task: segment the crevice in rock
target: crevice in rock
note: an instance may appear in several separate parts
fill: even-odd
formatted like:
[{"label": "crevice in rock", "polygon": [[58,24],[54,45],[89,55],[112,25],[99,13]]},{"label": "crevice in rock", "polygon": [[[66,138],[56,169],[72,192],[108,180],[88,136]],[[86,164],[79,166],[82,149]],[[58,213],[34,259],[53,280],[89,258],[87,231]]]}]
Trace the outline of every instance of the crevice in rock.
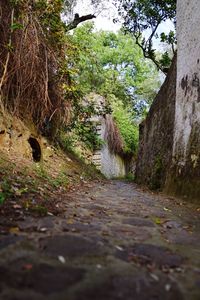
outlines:
[{"label": "crevice in rock", "polygon": [[41,158],[42,154],[40,145],[38,141],[36,141],[38,140],[32,137],[31,136],[28,140],[29,143],[32,149],[32,156],[34,161],[36,162],[40,162],[41,160]]}]

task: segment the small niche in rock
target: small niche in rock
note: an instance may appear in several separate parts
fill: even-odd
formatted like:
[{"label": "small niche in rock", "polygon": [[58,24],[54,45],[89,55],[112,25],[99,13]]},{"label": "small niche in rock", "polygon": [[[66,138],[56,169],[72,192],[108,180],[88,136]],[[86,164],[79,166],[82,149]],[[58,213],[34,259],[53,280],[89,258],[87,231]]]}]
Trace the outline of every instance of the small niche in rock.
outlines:
[{"label": "small niche in rock", "polygon": [[32,149],[32,155],[33,159],[35,162],[39,162],[41,159],[41,148],[39,142],[37,141],[38,140],[32,137],[31,136],[28,140],[29,143]]},{"label": "small niche in rock", "polygon": [[0,130],[0,134],[5,134],[5,130]]}]

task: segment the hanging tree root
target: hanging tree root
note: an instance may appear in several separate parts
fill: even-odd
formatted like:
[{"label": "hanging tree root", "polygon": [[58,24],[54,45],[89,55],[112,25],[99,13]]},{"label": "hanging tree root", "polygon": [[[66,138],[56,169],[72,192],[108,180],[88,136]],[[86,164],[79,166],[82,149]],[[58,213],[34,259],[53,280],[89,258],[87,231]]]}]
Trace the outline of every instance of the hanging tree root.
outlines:
[{"label": "hanging tree root", "polygon": [[63,84],[68,80],[66,76],[60,75],[60,62],[65,60],[65,53],[64,44],[62,49],[57,49],[52,47],[37,15],[28,1],[23,5],[23,18],[14,10],[7,0],[2,0],[0,5],[1,11],[0,38],[0,103],[2,112],[6,108],[12,113],[20,117],[30,118],[38,128],[42,127],[46,120],[54,119],[54,126],[59,126],[63,122],[68,122],[70,113],[70,103],[64,100]]}]

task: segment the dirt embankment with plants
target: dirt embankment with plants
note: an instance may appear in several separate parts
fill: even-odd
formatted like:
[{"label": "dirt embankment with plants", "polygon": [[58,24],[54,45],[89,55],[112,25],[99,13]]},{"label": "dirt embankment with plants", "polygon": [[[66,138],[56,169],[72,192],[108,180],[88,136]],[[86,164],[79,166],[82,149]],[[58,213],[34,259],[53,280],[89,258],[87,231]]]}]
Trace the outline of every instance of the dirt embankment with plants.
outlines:
[{"label": "dirt embankment with plants", "polygon": [[88,165],[75,154],[67,152],[64,148],[62,149],[58,146],[52,144],[46,139],[40,136],[34,128],[27,127],[23,122],[8,115],[6,119],[1,118],[0,127],[0,215],[6,217],[8,222],[1,225],[1,231],[6,229],[12,219],[19,220],[23,220],[26,215],[44,216],[47,215],[57,215],[62,209],[62,203],[61,198],[65,196],[74,189],[76,189],[92,179],[100,180],[102,177],[92,165]]},{"label": "dirt embankment with plants", "polygon": [[[92,179],[101,180],[102,178],[95,169],[86,165],[75,159],[67,157],[61,150],[56,150],[51,157],[47,161],[40,163],[35,163],[16,156],[11,157],[1,151],[0,166],[0,213],[2,217],[8,217],[8,224],[13,218],[16,220],[23,220],[26,215],[42,216],[51,215],[58,215],[62,210],[62,197],[66,197],[69,191],[77,190],[81,186]],[[4,222],[1,226],[1,230],[8,225]]]},{"label": "dirt embankment with plants", "polygon": [[[141,105],[144,94],[148,95],[146,102],[150,103],[158,84],[157,71],[149,63],[144,60],[142,53],[130,36],[125,37],[123,33],[96,32],[92,23],[87,23],[69,34],[69,28],[60,16],[65,13],[66,19],[70,11],[67,1],[27,0],[1,0],[0,5],[0,150],[0,193],[1,213],[5,214],[13,208],[13,214],[20,212],[21,207],[25,211],[37,211],[37,213],[52,213],[51,206],[58,198],[57,193],[62,194],[65,189],[69,190],[74,184],[78,184],[87,180],[101,177],[96,170],[70,154],[78,143],[79,155],[87,157],[102,144],[91,121],[91,117],[97,114],[92,105],[84,106],[83,101],[84,97],[92,92],[96,93],[106,98],[106,109],[99,112],[103,117],[107,112],[111,114],[119,130],[120,137],[123,141],[124,151],[131,155],[135,155],[137,149],[138,131],[138,120],[144,109]],[[147,80],[154,78],[155,85]],[[118,70],[117,65],[127,66]],[[130,109],[134,99],[134,109]],[[144,87],[140,83],[145,81]]]},{"label": "dirt embankment with plants", "polygon": [[[63,1],[57,1],[53,3],[46,1],[8,1],[2,0],[0,6],[1,21],[0,26],[0,205],[0,214],[18,218],[22,218],[24,213],[45,214],[58,213],[60,206],[56,204],[59,200],[60,195],[73,188],[74,184],[79,184],[91,178],[98,178],[96,170],[87,166],[79,159],[68,153],[64,153],[68,142],[61,141],[61,137],[66,128],[76,117],[72,106],[80,97],[75,90],[75,84],[70,74],[73,68],[70,69],[69,64],[75,52],[66,34],[66,26],[60,18],[63,8]],[[62,150],[58,147],[62,144]]]}]

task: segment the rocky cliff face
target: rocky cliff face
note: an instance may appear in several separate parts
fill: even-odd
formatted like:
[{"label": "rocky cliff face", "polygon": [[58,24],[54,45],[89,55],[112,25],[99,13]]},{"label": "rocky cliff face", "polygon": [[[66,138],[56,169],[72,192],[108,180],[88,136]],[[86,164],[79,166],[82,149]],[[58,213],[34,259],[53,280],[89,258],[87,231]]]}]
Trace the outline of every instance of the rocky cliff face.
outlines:
[{"label": "rocky cliff face", "polygon": [[175,57],[166,79],[154,101],[148,114],[147,117],[140,126],[140,135],[138,159],[136,169],[136,179],[138,183],[147,185],[153,189],[163,188],[166,180],[167,172],[171,164],[173,144],[173,137],[175,113],[176,84],[176,57]]},{"label": "rocky cliff face", "polygon": [[197,0],[186,1],[178,0],[177,5],[177,33],[178,41],[177,64],[177,74],[176,71],[176,58],[174,61],[165,82],[156,98],[146,119],[140,126],[140,140],[139,153],[136,174],[137,182],[148,185],[152,188],[162,188],[168,193],[192,200],[200,201],[200,38],[199,33],[200,21],[199,16],[200,6],[200,2]]},{"label": "rocky cliff face", "polygon": [[200,18],[199,19],[200,3],[198,0],[185,1],[179,0],[177,3],[177,25],[178,45],[177,68],[176,112],[175,117],[173,152],[173,162],[167,182],[167,191],[171,192],[175,194],[184,196],[186,198],[196,199],[200,200],[200,38],[199,34]]},{"label": "rocky cliff face", "polygon": [[0,150],[6,153],[12,157],[16,157],[26,159],[31,162],[31,161],[38,162],[45,160],[52,156],[53,150],[46,139],[38,134],[36,130],[33,125],[27,126],[19,119],[15,117],[14,118],[7,114],[3,117],[0,112]]}]

